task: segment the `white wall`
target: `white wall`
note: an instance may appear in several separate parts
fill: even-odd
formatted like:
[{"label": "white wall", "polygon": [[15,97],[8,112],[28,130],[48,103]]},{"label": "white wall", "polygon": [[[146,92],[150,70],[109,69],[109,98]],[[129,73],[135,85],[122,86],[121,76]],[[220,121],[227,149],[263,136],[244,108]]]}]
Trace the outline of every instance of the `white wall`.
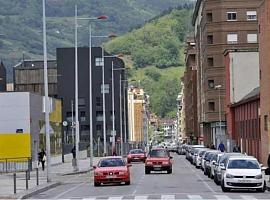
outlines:
[{"label": "white wall", "polygon": [[16,133],[17,128],[18,129],[23,129],[24,134],[25,133],[30,133],[30,116],[29,93],[25,92],[15,93],[17,92],[13,92],[9,93],[0,93],[0,134],[3,133]]},{"label": "white wall", "polygon": [[257,52],[231,52],[230,55],[230,99],[231,103],[236,103],[240,101],[248,94],[253,90],[258,87],[259,87],[259,53]]}]

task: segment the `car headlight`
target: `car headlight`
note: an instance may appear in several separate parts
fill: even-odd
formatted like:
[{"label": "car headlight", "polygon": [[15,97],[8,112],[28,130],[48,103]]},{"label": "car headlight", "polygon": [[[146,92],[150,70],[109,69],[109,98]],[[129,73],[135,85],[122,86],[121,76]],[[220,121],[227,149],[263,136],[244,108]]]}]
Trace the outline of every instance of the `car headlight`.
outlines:
[{"label": "car headlight", "polygon": [[152,165],[154,163],[147,161],[149,162],[146,162],[147,165]]},{"label": "car headlight", "polygon": [[256,179],[262,179],[262,177],[263,179],[262,174],[258,174],[260,175],[256,175],[255,178]]},{"label": "car headlight", "polygon": [[165,165],[168,165],[169,163],[170,162],[166,161],[162,163]]},{"label": "car headlight", "polygon": [[104,175],[100,172],[96,172],[95,171],[94,176],[102,176]]},{"label": "car headlight", "polygon": [[230,174],[226,174],[226,178],[234,178],[234,176]]},{"label": "car headlight", "polygon": [[119,172],[119,175],[126,175],[128,173],[126,171],[123,171]]}]

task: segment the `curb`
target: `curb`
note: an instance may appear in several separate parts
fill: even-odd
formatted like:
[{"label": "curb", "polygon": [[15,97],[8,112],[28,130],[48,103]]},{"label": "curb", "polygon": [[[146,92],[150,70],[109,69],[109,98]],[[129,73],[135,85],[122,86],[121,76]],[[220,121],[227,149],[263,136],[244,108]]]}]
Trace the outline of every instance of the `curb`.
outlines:
[{"label": "curb", "polygon": [[78,171],[66,173],[61,175],[62,176],[66,176],[71,175],[82,174],[87,173],[94,170],[92,169],[88,169],[86,170]]},{"label": "curb", "polygon": [[22,194],[15,195],[13,196],[17,199],[26,199],[30,197],[39,193],[41,193],[48,190],[58,186],[62,183],[59,182],[53,182],[55,183],[50,183],[42,185],[37,188],[34,188],[27,191]]}]

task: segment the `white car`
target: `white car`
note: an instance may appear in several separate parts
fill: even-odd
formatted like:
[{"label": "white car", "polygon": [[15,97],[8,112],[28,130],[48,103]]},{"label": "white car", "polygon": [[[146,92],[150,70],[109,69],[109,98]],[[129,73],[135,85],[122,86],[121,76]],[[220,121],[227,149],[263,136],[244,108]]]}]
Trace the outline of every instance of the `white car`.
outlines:
[{"label": "white car", "polygon": [[217,153],[212,159],[210,163],[211,169],[210,174],[210,178],[213,179],[215,175],[215,171],[217,167],[217,165],[219,158],[225,153],[219,152],[221,153]]},{"label": "white car", "polygon": [[221,187],[223,192],[227,192],[231,190],[232,189],[255,189],[260,192],[265,192],[266,185],[263,173],[261,167],[256,158],[250,156],[246,156],[246,157],[241,156],[239,157],[230,157],[226,162],[224,166],[222,166],[222,174]]}]

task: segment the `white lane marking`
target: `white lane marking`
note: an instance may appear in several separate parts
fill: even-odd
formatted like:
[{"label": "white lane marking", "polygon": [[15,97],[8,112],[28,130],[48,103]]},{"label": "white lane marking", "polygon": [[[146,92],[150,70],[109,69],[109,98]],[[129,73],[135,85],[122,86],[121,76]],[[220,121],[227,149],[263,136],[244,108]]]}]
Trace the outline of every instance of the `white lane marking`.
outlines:
[{"label": "white lane marking", "polygon": [[187,195],[188,198],[192,200],[202,200],[203,198],[199,195]]},{"label": "white lane marking", "polygon": [[135,196],[135,199],[133,200],[147,200],[148,196]]},{"label": "white lane marking", "polygon": [[162,195],[161,198],[161,200],[175,200],[175,195]]},{"label": "white lane marking", "polygon": [[121,197],[109,197],[109,199],[107,200],[122,200],[123,198],[123,196],[119,196]]},{"label": "white lane marking", "polygon": [[68,193],[75,190],[83,185],[87,183],[88,182],[84,182],[76,186],[69,189],[70,190],[66,190],[66,191],[61,193],[53,198],[54,199],[62,199],[59,197],[63,196]]},{"label": "white lane marking", "polygon": [[96,198],[84,198],[81,200],[96,200]]},{"label": "white lane marking", "polygon": [[255,197],[247,195],[240,195],[241,198],[247,200],[257,200]]},{"label": "white lane marking", "polygon": [[217,200],[231,200],[231,198],[227,197],[229,196],[223,195],[213,195],[215,196]]},{"label": "white lane marking", "polygon": [[192,172],[196,173],[195,174],[204,184],[211,192],[216,194],[218,192],[216,192],[209,186],[207,182],[204,181],[201,177],[202,176],[199,176],[196,172],[187,162],[187,161],[184,160],[185,165],[189,167],[192,171]]}]

